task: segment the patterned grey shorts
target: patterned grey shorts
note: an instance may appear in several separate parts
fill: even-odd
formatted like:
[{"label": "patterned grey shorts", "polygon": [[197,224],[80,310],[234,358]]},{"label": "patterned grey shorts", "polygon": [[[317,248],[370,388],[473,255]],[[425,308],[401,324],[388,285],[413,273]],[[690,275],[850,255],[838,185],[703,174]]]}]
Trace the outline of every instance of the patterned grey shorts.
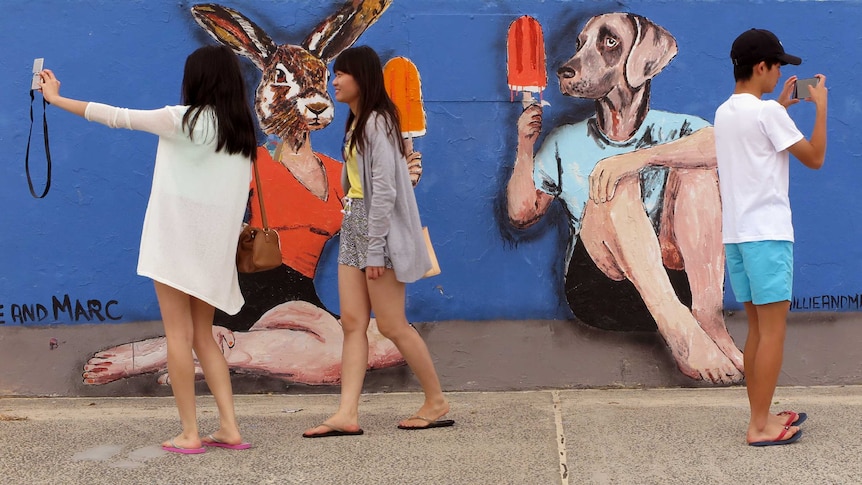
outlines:
[{"label": "patterned grey shorts", "polygon": [[[368,240],[367,231],[367,213],[363,199],[354,199],[344,198],[344,215],[340,235],[338,263],[364,270],[367,265]],[[384,255],[384,261],[385,267],[390,269],[393,267],[388,255]]]}]

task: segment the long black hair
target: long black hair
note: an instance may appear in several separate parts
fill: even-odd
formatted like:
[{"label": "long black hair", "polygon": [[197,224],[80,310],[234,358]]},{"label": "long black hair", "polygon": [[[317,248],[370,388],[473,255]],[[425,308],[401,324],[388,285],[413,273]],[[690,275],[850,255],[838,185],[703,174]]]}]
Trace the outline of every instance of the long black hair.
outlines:
[{"label": "long black hair", "polygon": [[400,120],[397,108],[386,92],[382,66],[378,55],[373,49],[367,46],[359,46],[352,48],[345,49],[336,59],[333,66],[333,71],[351,75],[357,83],[359,90],[359,111],[358,118],[352,111],[348,117],[345,129],[346,133],[350,131],[350,127],[355,125],[348,149],[355,149],[362,154],[367,145],[364,131],[365,125],[370,115],[375,111],[382,115],[386,125],[387,135],[396,143],[402,156],[406,156],[400,134],[401,128]]},{"label": "long black hair", "polygon": [[221,45],[201,47],[188,56],[185,65],[182,86],[182,104],[189,106],[182,120],[183,126],[187,128],[190,136],[204,108],[211,108],[215,114],[218,133],[216,151],[226,150],[230,154],[240,153],[252,160],[256,159],[257,152],[256,129],[247,99],[245,84],[237,57],[229,47]]}]

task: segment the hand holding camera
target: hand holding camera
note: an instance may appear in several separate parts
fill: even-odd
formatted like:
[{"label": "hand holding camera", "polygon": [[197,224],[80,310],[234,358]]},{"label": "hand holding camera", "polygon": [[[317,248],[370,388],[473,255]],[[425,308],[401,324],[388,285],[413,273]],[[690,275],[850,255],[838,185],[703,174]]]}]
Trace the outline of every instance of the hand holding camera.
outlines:
[{"label": "hand holding camera", "polygon": [[795,99],[802,99],[813,102],[816,104],[825,103],[828,90],[825,85],[826,77],[819,73],[815,77],[803,79],[796,79],[792,97]]},{"label": "hand holding camera", "polygon": [[810,86],[816,86],[820,80],[816,77],[811,77],[813,78],[797,79],[794,87],[792,97],[795,99],[807,99],[809,96],[809,90]]}]

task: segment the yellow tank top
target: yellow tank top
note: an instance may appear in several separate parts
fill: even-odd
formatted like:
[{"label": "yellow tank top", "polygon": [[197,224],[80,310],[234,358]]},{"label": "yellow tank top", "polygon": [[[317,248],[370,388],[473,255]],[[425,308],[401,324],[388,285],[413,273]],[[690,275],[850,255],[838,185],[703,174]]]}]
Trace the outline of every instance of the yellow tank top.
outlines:
[{"label": "yellow tank top", "polygon": [[350,187],[345,197],[356,199],[363,199],[363,194],[362,187],[358,167],[357,153],[355,147],[351,149],[349,145],[353,132],[353,127],[351,127],[345,138],[344,153],[348,179]]}]

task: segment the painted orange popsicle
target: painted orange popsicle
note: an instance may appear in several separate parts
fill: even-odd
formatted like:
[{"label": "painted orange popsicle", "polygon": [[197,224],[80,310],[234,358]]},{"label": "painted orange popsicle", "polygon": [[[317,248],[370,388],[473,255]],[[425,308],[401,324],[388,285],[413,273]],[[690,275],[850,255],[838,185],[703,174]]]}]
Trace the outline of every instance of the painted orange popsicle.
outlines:
[{"label": "painted orange popsicle", "polygon": [[[514,101],[514,91],[523,92],[522,104],[526,107],[535,102],[532,93],[538,93],[541,100],[543,90],[547,87],[545,48],[541,26],[535,18],[525,15],[517,19],[510,24],[507,37],[507,68],[508,76],[507,80],[510,91],[510,100]],[[543,105],[548,103],[541,101]]]},{"label": "painted orange popsicle", "polygon": [[402,57],[395,57],[387,62],[384,67],[384,78],[386,91],[398,109],[401,120],[402,130],[402,136],[406,139],[425,135],[426,131],[425,115],[421,89],[421,82],[417,68],[409,59]]}]

